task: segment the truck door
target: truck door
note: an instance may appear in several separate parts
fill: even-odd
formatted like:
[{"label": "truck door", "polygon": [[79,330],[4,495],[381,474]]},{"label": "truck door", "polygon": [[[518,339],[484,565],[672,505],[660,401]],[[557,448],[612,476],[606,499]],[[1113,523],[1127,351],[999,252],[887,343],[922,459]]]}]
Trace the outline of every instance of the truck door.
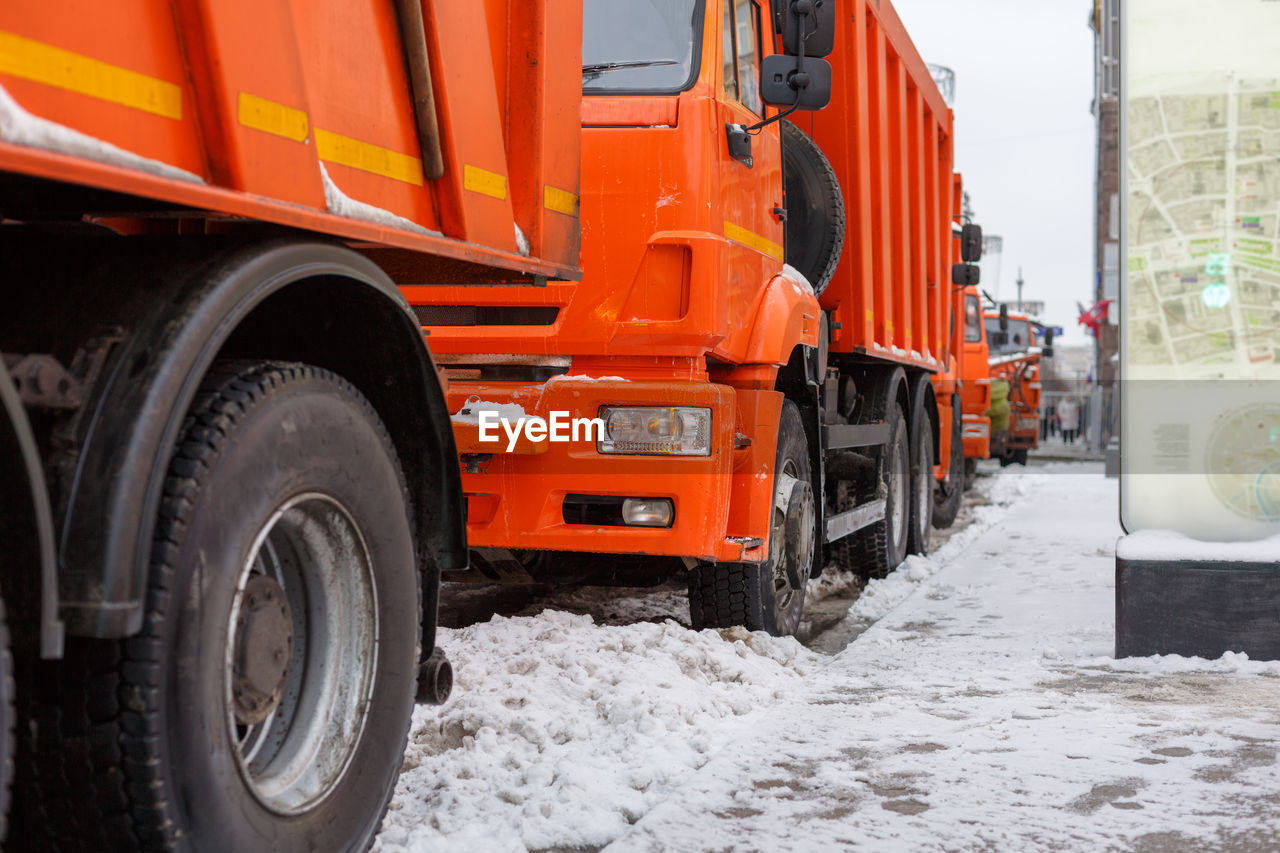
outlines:
[{"label": "truck door", "polygon": [[[726,255],[728,268],[726,275],[730,289],[730,305],[752,305],[755,290],[776,272],[782,260],[784,226],[775,209],[783,207],[780,141],[776,123],[751,136],[751,164],[731,158],[726,137],[721,137],[718,147],[721,216],[725,235],[732,243]],[[755,0],[721,0],[720,29],[720,53],[723,83],[718,90],[718,128],[723,135],[726,124],[753,125],[763,119],[764,107],[760,95],[760,62],[765,43],[761,5]]]}]

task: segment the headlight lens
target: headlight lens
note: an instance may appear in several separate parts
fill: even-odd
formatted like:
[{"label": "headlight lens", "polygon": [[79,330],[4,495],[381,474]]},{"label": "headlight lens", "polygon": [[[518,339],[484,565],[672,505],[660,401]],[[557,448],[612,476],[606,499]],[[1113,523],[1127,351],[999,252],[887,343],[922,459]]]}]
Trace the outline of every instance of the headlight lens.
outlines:
[{"label": "headlight lens", "polygon": [[603,439],[596,443],[599,453],[618,454],[702,456],[711,455],[711,409],[695,407],[621,407],[605,406],[600,409],[599,415],[605,426]]}]

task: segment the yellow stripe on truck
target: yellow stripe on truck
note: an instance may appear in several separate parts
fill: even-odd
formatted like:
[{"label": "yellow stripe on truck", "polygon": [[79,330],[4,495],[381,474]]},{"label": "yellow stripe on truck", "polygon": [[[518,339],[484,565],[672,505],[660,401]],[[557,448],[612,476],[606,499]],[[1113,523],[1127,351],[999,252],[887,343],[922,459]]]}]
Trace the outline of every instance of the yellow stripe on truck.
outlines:
[{"label": "yellow stripe on truck", "polygon": [[407,183],[420,186],[425,182],[421,159],[365,142],[321,129],[317,127],[314,131],[317,155],[321,160],[346,166]]},{"label": "yellow stripe on truck", "polygon": [[181,90],[179,85],[0,30],[0,72],[176,120],[182,117]]},{"label": "yellow stripe on truck", "polygon": [[464,189],[475,192],[501,200],[507,199],[507,180],[505,176],[468,164],[464,164]]},{"label": "yellow stripe on truck", "polygon": [[729,221],[724,221],[724,235],[729,239],[753,249],[778,261],[783,261],[783,247],[767,239]]},{"label": "yellow stripe on truck", "polygon": [[238,98],[238,120],[241,125],[299,142],[306,140],[309,130],[309,120],[306,112],[267,100],[241,91]]}]

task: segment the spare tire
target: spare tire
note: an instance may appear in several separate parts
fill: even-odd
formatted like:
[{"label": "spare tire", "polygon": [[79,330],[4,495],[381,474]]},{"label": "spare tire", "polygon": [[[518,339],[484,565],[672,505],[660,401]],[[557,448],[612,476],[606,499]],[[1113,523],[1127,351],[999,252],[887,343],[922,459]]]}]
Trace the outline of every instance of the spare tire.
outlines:
[{"label": "spare tire", "polygon": [[807,277],[819,296],[829,283],[839,259],[845,237],[845,208],[838,180],[830,163],[815,142],[791,122],[783,121],[782,126],[783,173],[786,202],[786,262]]}]

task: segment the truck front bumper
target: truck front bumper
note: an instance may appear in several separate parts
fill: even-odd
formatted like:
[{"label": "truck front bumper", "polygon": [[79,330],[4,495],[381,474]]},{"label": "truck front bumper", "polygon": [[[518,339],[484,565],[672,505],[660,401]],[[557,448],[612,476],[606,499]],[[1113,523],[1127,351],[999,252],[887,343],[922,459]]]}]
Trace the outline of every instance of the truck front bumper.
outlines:
[{"label": "truck front bumper", "polygon": [[[564,442],[518,440],[512,448],[505,430],[498,429],[499,442],[480,442],[478,425],[454,415],[454,431],[463,470],[462,482],[467,501],[469,547],[661,555],[720,561],[749,559],[754,541],[726,535],[735,473],[735,390],[711,382],[629,381],[623,379],[562,376],[543,383],[452,381],[448,392],[451,412],[484,410],[487,404],[519,405],[527,415],[550,419],[553,412],[565,413],[569,419],[596,418],[602,406],[702,407],[711,409],[710,455],[697,456],[607,454],[599,452],[595,437]],[[668,527],[633,526],[599,512],[582,511],[627,499],[670,501],[674,514]]]}]

